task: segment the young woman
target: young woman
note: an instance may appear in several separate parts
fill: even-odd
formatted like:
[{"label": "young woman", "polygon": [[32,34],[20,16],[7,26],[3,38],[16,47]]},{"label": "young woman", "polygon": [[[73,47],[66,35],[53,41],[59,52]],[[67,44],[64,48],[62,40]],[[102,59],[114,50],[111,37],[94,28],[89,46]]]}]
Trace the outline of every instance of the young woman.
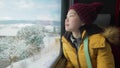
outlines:
[{"label": "young woman", "polygon": [[102,7],[102,3],[98,2],[93,2],[95,3],[87,4],[83,4],[79,3],[75,4],[70,7],[65,20],[65,28],[66,32],[64,36],[62,36],[62,41],[63,51],[64,55],[67,60],[66,68],[89,68],[88,64],[87,63],[87,58],[86,60],[84,49],[85,49],[84,42],[83,42],[87,36],[88,38],[88,48],[91,64],[92,68],[114,68],[114,61],[113,56],[110,45],[109,44],[104,36],[102,35],[103,29],[102,29],[97,26],[93,24],[92,24],[95,20],[99,11],[100,11]]}]

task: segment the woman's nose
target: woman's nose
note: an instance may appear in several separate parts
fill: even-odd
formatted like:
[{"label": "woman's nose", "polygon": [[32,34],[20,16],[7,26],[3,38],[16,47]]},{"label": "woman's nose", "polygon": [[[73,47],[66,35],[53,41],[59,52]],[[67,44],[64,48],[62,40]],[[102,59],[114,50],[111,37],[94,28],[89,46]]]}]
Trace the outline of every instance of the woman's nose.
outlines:
[{"label": "woman's nose", "polygon": [[66,17],[65,22],[69,22],[69,19],[67,18]]}]

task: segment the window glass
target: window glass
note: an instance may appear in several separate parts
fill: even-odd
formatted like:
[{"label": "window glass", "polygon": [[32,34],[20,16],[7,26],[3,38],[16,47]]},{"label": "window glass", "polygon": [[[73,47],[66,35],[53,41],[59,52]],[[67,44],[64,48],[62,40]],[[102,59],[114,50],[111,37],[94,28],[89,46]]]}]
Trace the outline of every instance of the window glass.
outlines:
[{"label": "window glass", "polygon": [[[44,52],[49,52],[53,53],[51,51],[54,50],[53,42],[57,42],[57,40],[59,40],[61,28],[60,24],[61,24],[60,17],[61,19],[61,0],[0,0],[0,68],[4,68],[7,67],[13,63],[17,62],[21,60],[23,60],[27,58],[32,57],[37,54],[41,54],[42,55],[46,53]],[[51,50],[51,45],[53,49]],[[43,52],[45,53],[42,53]]]}]

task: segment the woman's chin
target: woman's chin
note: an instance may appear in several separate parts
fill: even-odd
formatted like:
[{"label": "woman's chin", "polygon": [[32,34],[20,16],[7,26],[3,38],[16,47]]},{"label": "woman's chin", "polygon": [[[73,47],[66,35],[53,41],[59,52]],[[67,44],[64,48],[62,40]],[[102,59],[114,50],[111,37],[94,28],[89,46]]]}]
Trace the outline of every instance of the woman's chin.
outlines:
[{"label": "woman's chin", "polygon": [[65,30],[67,31],[71,31],[71,30],[66,28]]}]

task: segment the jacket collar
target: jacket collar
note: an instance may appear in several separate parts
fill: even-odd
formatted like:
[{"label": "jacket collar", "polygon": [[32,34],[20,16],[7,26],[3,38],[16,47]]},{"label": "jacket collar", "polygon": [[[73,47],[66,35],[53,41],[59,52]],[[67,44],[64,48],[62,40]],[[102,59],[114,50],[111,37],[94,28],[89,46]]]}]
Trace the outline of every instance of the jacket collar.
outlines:
[{"label": "jacket collar", "polygon": [[[62,39],[66,39],[63,41],[68,41],[66,40],[70,41],[71,35],[73,34],[69,34],[68,37],[62,36]],[[82,34],[82,38],[81,36],[82,42],[84,39],[86,34],[86,30],[84,30]],[[72,39],[71,42],[75,41],[72,37]]]}]

